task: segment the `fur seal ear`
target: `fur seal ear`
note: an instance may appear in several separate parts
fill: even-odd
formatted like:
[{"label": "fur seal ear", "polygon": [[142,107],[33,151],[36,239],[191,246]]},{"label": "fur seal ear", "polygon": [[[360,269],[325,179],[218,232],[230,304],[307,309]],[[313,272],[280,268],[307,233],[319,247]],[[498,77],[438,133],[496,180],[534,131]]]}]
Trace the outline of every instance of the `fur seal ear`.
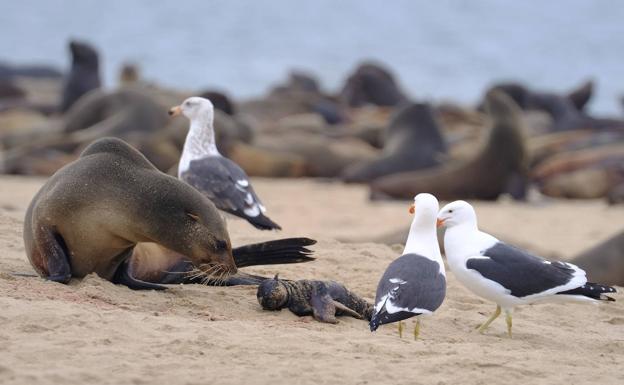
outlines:
[{"label": "fur seal ear", "polygon": [[279,277],[279,273],[276,273],[276,274],[273,279],[277,281],[279,280],[278,275]]},{"label": "fur seal ear", "polygon": [[200,219],[199,216],[188,212],[186,214],[192,219],[197,222],[199,222]]}]

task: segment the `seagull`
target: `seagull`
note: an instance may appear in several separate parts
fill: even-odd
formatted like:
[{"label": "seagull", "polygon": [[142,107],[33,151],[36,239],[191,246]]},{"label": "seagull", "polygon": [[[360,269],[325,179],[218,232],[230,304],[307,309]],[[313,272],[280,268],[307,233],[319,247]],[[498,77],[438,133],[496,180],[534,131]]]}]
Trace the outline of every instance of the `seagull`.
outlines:
[{"label": "seagull", "polygon": [[[377,287],[374,312],[370,322],[370,330],[375,331],[379,325],[398,322],[399,337],[402,337],[403,327],[402,320],[413,317],[432,314],[443,302],[446,292],[446,283],[445,270],[437,240],[436,217],[439,207],[437,199],[432,194],[422,193],[416,196],[410,210],[414,217],[410,229],[403,255],[392,262],[385,271]],[[418,339],[420,328],[420,317],[417,317],[414,332],[414,339]]]},{"label": "seagull", "polygon": [[245,219],[255,227],[264,230],[281,229],[280,226],[264,215],[266,210],[252,187],[247,175],[236,163],[220,154],[216,146],[213,123],[214,119],[214,108],[212,103],[207,99],[199,97],[189,97],[181,105],[173,107],[169,110],[169,115],[176,116],[182,114],[190,120],[190,128],[186,138],[178,168],[178,178],[189,184],[201,192],[213,202],[219,209]]},{"label": "seagull", "polygon": [[464,201],[454,201],[443,207],[438,214],[438,226],[445,226],[444,247],[449,267],[460,282],[475,294],[497,304],[496,311],[485,323],[477,328],[482,334],[500,314],[501,310],[505,310],[508,336],[512,337],[512,313],[515,306],[539,302],[552,302],[564,300],[586,301],[591,302],[615,300],[605,294],[617,292],[613,287],[587,282],[585,271],[573,264],[557,261],[549,261],[523,250],[507,244],[478,229],[476,213],[472,206]]}]

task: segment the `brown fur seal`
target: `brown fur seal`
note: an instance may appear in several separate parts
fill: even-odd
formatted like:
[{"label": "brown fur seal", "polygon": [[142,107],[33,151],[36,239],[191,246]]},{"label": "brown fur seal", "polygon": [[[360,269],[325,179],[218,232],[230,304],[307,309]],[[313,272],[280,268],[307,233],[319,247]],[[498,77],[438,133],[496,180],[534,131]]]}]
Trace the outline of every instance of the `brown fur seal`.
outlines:
[{"label": "brown fur seal", "polygon": [[397,173],[427,168],[438,164],[440,155],[446,153],[447,148],[439,126],[434,116],[432,108],[429,104],[410,104],[398,112],[391,122],[386,133],[385,143],[381,157],[372,161],[355,164],[347,168],[342,174],[344,182],[355,183],[369,182],[380,177]]},{"label": "brown fur seal", "polygon": [[339,99],[345,104],[350,107],[361,107],[370,104],[381,106],[396,106],[407,101],[407,98],[401,90],[390,71],[378,64],[370,62],[365,62],[360,64],[353,74],[349,76],[339,95]]},{"label": "brown fur seal", "polygon": [[513,194],[518,197],[522,197],[525,189],[524,185],[526,154],[522,131],[521,115],[517,105],[504,93],[493,91],[487,95],[486,107],[493,123],[488,142],[480,154],[468,161],[457,164],[444,165],[426,170],[395,174],[374,180],[371,185],[371,195],[372,199],[383,198],[393,198],[408,199],[421,192],[429,192],[442,200],[469,199],[496,199],[517,177],[521,184]]},{"label": "brown fur seal", "polygon": [[25,249],[30,262],[38,274],[51,280],[66,283],[72,277],[82,277],[93,272],[105,279],[137,289],[154,287],[149,284],[132,278],[126,262],[138,242],[155,242],[186,256],[197,266],[204,269],[217,268],[226,273],[236,272],[229,236],[222,218],[214,205],[191,187],[158,171],[138,152],[121,140],[108,138],[98,141],[87,147],[78,160],[61,169],[48,180],[33,199],[27,211],[24,226]]},{"label": "brown fur seal", "polygon": [[69,46],[72,57],[72,63],[70,72],[64,86],[62,102],[60,108],[61,112],[65,112],[83,95],[94,89],[100,88],[101,84],[99,72],[99,60],[97,50],[85,42],[71,41]]},{"label": "brown fur seal", "polygon": [[[51,280],[66,283],[72,277],[82,277],[93,272],[108,280],[125,285],[133,289],[160,289],[164,288],[135,278],[130,260],[138,242],[153,242],[185,258],[201,277],[214,276],[218,279],[237,270],[227,229],[215,206],[191,186],[158,171],[143,155],[120,139],[106,138],[95,142],[86,148],[78,160],[66,166],[53,175],[34,197],[27,211],[24,224],[24,240],[27,257],[38,274]],[[281,239],[283,243],[273,248],[263,244],[239,247],[238,258],[243,265],[252,265],[264,257],[264,263],[275,263],[273,257],[288,263],[288,251],[295,251],[293,259],[299,261],[311,259],[297,254],[299,243]],[[189,264],[172,271],[186,274]]]},{"label": "brown fur seal", "polygon": [[577,265],[586,271],[589,279],[602,282],[609,285],[615,285],[624,286],[624,231],[581,253],[573,258],[571,262]]},{"label": "brown fur seal", "polygon": [[316,281],[304,280],[294,281],[282,280],[276,275],[273,279],[263,281],[259,286],[257,292],[257,299],[264,310],[280,310],[285,307],[298,316],[304,316],[311,315],[318,321],[326,323],[338,323],[336,316],[347,315],[360,319],[370,320],[374,309],[372,305],[350,291],[342,284],[332,281]]}]

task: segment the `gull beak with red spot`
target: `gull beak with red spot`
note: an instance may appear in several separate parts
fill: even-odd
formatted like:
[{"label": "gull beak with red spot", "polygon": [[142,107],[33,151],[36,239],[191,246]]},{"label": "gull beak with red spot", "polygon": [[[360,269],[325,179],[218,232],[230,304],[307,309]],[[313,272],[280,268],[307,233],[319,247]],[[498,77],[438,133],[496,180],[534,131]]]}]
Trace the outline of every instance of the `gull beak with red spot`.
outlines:
[{"label": "gull beak with red spot", "polygon": [[182,112],[181,106],[178,105],[171,108],[168,112],[168,114],[172,117],[174,117],[180,115]]},{"label": "gull beak with red spot", "polygon": [[414,214],[415,212],[415,204],[411,204],[408,211],[409,211],[410,214]]},{"label": "gull beak with red spot", "polygon": [[445,220],[444,219],[440,219],[438,218],[436,222],[436,227],[438,227],[438,228],[444,225]]}]

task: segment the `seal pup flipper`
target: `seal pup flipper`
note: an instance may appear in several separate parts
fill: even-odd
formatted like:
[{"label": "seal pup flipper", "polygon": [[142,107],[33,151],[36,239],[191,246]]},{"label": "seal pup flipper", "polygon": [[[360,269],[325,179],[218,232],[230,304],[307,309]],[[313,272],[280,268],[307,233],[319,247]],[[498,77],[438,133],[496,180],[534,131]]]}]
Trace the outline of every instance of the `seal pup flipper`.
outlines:
[{"label": "seal pup flipper", "polygon": [[133,290],[166,290],[167,287],[160,285],[143,281],[137,279],[132,276],[130,268],[130,264],[128,260],[126,260],[120,265],[115,274],[112,280],[112,282],[116,284],[120,284],[124,285]]},{"label": "seal pup flipper", "polygon": [[352,309],[341,303],[335,300],[333,300],[334,305],[337,311],[340,311],[346,315],[348,315],[353,317],[357,319],[364,319],[364,317],[363,316]]},{"label": "seal pup flipper", "polygon": [[247,245],[235,248],[232,251],[236,265],[238,268],[259,265],[279,264],[300,263],[315,260],[315,258],[310,256],[313,252],[305,246],[315,245],[316,241],[309,238],[302,237],[298,238],[289,238],[259,243]]},{"label": "seal pup flipper", "polygon": [[310,303],[313,312],[313,316],[317,321],[334,324],[339,323],[335,316],[336,314],[336,309],[335,302],[329,294],[326,285],[321,284],[314,287],[311,294]]},{"label": "seal pup flipper", "polygon": [[35,233],[35,240],[38,249],[46,262],[48,272],[48,276],[43,278],[52,281],[62,283],[68,283],[71,278],[71,267],[67,255],[63,239],[57,234],[55,234],[49,226],[41,225],[36,228]]}]

